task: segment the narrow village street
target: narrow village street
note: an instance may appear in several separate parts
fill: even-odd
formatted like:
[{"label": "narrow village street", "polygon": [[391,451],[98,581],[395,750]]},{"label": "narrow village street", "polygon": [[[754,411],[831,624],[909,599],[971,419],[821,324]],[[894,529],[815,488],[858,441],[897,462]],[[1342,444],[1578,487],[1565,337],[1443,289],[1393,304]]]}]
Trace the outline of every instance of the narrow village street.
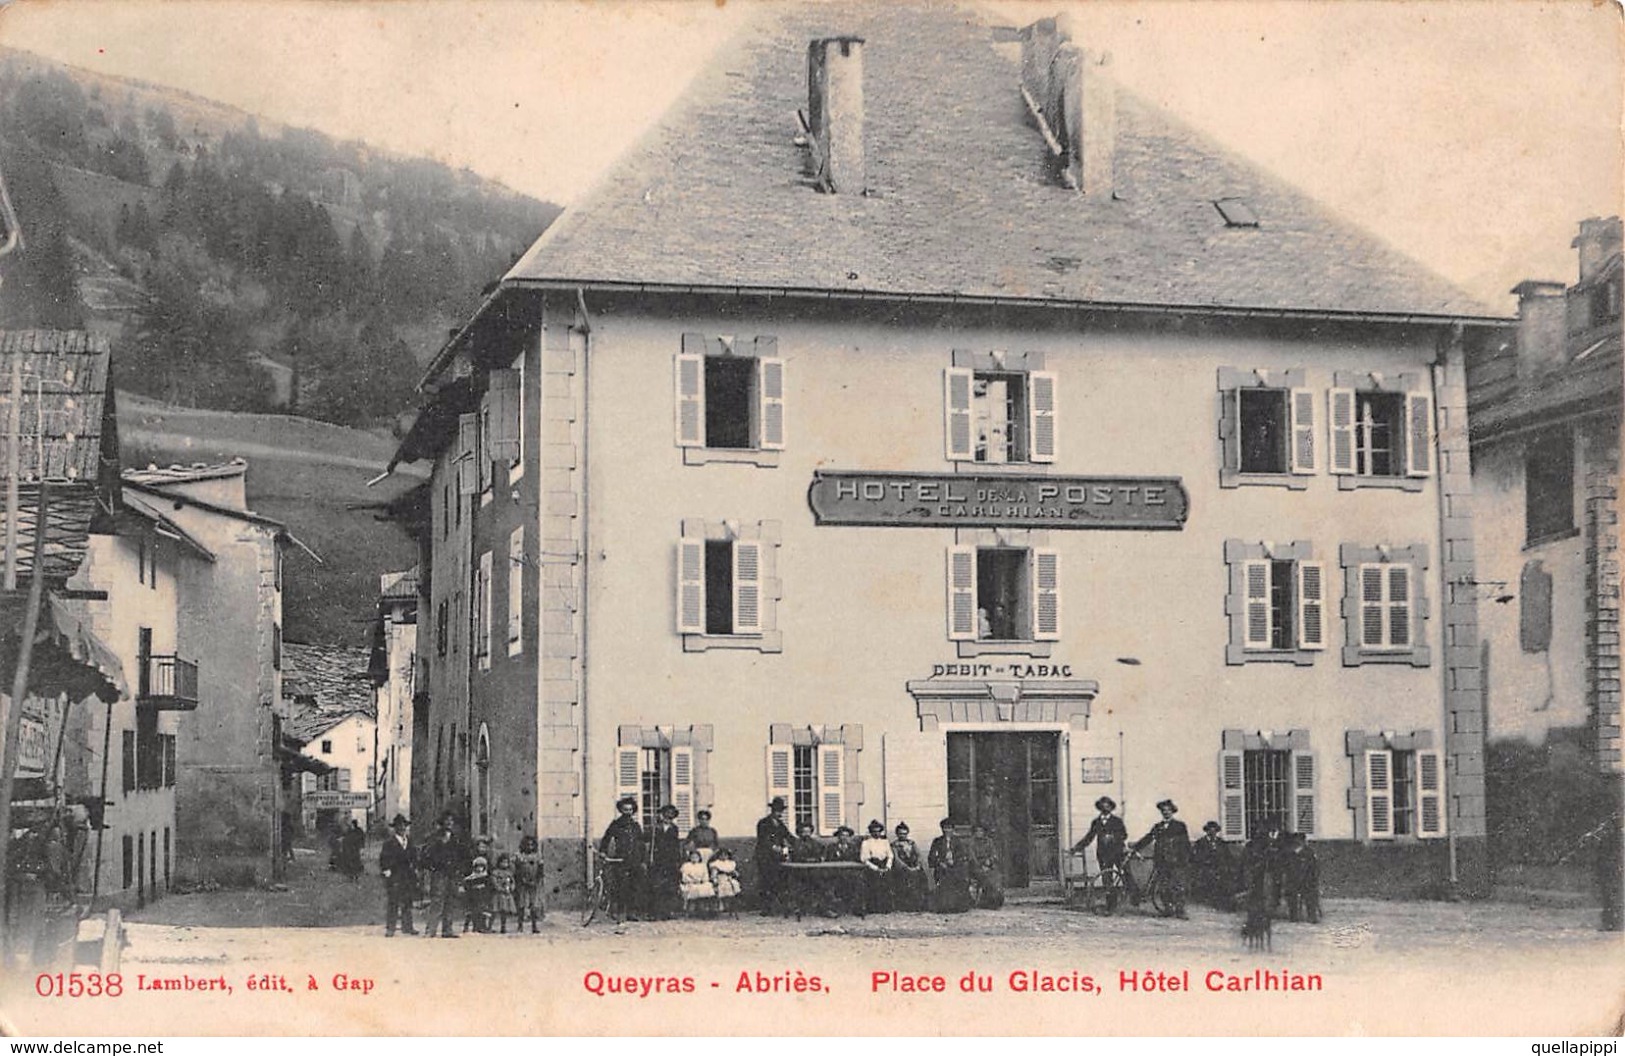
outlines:
[{"label": "narrow village street", "polygon": [[[1105,919],[1045,901],[1015,901],[1002,911],[792,920],[742,914],[737,918],[581,926],[574,910],[551,913],[539,934],[466,935],[454,940],[383,936],[381,886],[374,870],[354,884],[327,869],[325,856],[301,848],[286,891],[241,890],[170,896],[131,915],[121,997],[74,1000],[38,997],[27,978],[9,980],[0,1003],[24,1034],[104,1032],[125,1035],[299,1033],[713,1033],[737,1030],[785,1034],[934,1033],[943,1021],[974,1033],[1202,1034],[1229,1027],[1257,1033],[1453,1033],[1539,1035],[1612,1032],[1622,1010],[1625,970],[1620,935],[1596,932],[1596,908],[1506,901],[1452,903],[1332,899],[1320,926],[1276,922],[1270,952],[1244,950],[1237,917],[1195,907],[1190,922],[1164,920],[1135,909]],[[1319,992],[1227,992],[1231,977],[1253,982],[1255,969],[1289,980],[1320,976]],[[138,990],[159,980],[193,979],[193,990]],[[1143,993],[1124,986],[1123,973],[1137,974]],[[229,991],[198,991],[209,980],[223,980]],[[968,995],[960,982],[972,971],[980,977]]]}]

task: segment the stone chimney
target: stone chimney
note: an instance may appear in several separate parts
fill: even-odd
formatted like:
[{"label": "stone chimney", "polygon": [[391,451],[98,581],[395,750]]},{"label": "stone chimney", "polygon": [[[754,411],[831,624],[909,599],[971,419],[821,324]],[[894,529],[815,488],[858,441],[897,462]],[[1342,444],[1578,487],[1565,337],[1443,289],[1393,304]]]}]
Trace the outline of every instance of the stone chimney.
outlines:
[{"label": "stone chimney", "polygon": [[1110,55],[1080,48],[1073,40],[1069,22],[1064,18],[1045,18],[1022,29],[1022,92],[1033,118],[1040,128],[1064,180],[1085,195],[1109,198],[1115,188],[1116,86],[1106,72]]},{"label": "stone chimney", "polygon": [[863,39],[854,35],[814,39],[808,49],[809,130],[818,156],[819,180],[825,190],[842,194],[863,194],[867,188],[864,127]]},{"label": "stone chimney", "polygon": [[1605,218],[1590,218],[1581,221],[1578,234],[1570,246],[1578,250],[1579,264],[1579,282],[1584,283],[1613,256],[1622,251],[1622,222],[1619,216]]},{"label": "stone chimney", "polygon": [[1524,379],[1537,378],[1566,362],[1566,286],[1559,282],[1528,280],[1521,283],[1511,291],[1519,297],[1519,315],[1516,352],[1517,374]]}]

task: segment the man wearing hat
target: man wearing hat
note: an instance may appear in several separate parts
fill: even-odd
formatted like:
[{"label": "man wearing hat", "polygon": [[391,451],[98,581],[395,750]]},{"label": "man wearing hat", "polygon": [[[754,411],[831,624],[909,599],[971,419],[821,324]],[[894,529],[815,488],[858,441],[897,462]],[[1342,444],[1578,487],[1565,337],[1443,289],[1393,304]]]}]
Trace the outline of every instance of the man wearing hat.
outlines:
[{"label": "man wearing hat", "polygon": [[638,908],[635,903],[644,851],[644,832],[637,820],[638,802],[634,796],[625,796],[616,802],[617,815],[606,829],[598,848],[603,861],[611,916],[621,920],[630,915]]},{"label": "man wearing hat", "polygon": [[1143,838],[1134,844],[1134,850],[1139,853],[1149,844],[1153,847],[1152,858],[1162,877],[1173,914],[1181,919],[1187,919],[1185,901],[1186,875],[1191,859],[1191,843],[1186,826],[1174,817],[1178,808],[1172,800],[1166,799],[1156,805],[1162,817]]},{"label": "man wearing hat", "polygon": [[1204,835],[1192,845],[1192,899],[1225,911],[1232,909],[1235,884],[1233,876],[1234,858],[1230,845],[1222,838],[1220,823],[1210,820],[1203,827]]},{"label": "man wearing hat", "polygon": [[769,814],[757,822],[755,858],[763,915],[775,915],[785,911],[785,872],[782,866],[788,861],[795,839],[786,822],[787,804],[783,797],[774,797],[768,805]]},{"label": "man wearing hat", "polygon": [[386,936],[394,936],[398,921],[403,932],[410,935],[417,935],[413,918],[413,902],[418,890],[418,877],[413,859],[414,851],[409,842],[409,822],[403,815],[397,814],[390,823],[390,834],[384,841],[379,854],[379,866],[386,888]]},{"label": "man wearing hat", "polygon": [[[453,916],[456,906],[460,882],[468,863],[468,854],[466,845],[457,832],[454,815],[449,811],[442,814],[421,858],[431,875],[431,914],[438,907],[438,932],[442,937],[453,938],[458,935],[453,929]],[[432,938],[436,933],[437,928],[432,919],[426,933]]]},{"label": "man wearing hat", "polygon": [[[1082,854],[1091,843],[1095,844],[1098,867],[1101,872],[1121,866],[1126,856],[1127,832],[1124,822],[1114,813],[1118,805],[1110,796],[1101,796],[1095,803],[1099,815],[1092,820],[1088,833],[1073,848],[1074,853]],[[1115,909],[1115,905],[1107,905],[1108,912]],[[1107,898],[1115,898],[1109,892]],[[1126,870],[1123,877],[1128,880]]]}]

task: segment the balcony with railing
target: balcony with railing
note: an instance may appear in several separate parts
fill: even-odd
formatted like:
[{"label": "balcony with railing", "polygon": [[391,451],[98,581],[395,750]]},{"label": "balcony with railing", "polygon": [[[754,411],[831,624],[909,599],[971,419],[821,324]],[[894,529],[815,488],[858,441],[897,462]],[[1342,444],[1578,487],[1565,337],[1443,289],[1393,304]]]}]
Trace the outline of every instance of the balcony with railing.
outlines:
[{"label": "balcony with railing", "polygon": [[195,710],[198,704],[198,664],[172,654],[164,655],[152,655],[141,658],[137,703],[149,705],[161,710]]}]

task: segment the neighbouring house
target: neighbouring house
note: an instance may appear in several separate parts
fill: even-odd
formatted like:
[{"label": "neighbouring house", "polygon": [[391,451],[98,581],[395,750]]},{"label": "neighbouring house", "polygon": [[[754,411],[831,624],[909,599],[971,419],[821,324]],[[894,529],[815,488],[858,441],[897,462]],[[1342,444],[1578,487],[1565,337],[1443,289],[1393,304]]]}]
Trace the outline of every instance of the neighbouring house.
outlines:
[{"label": "neighbouring house", "polygon": [[1509,874],[1531,871],[1550,879],[1553,863],[1590,864],[1596,859],[1601,825],[1618,825],[1621,728],[1619,649],[1619,501],[1622,400],[1622,222],[1616,217],[1584,219],[1573,242],[1579,267],[1576,282],[1528,281],[1518,284],[1519,316],[1516,331],[1468,360],[1473,489],[1479,497],[1476,552],[1482,609],[1484,690],[1489,744],[1492,835]]},{"label": "neighbouring house", "polygon": [[296,803],[295,813],[303,832],[329,832],[353,818],[366,827],[375,809],[377,742],[376,703],[368,669],[370,650],[343,646],[289,643],[284,646],[284,674],[285,718],[280,729],[285,743],[296,747],[304,763],[296,768],[300,778],[290,803]]},{"label": "neighbouring house", "polygon": [[224,464],[156,467],[128,470],[122,475],[126,493],[144,500],[212,555],[213,561],[189,561],[178,564],[176,590],[181,601],[176,633],[186,655],[197,659],[199,711],[178,731],[175,823],[185,839],[176,868],[189,879],[241,882],[260,875],[280,876],[282,796],[276,730],[281,705],[283,553],[295,541],[282,524],[249,510],[246,497],[247,463],[239,459]]},{"label": "neighbouring house", "polygon": [[419,580],[416,568],[403,572],[382,575],[369,668],[375,691],[378,738],[375,818],[385,824],[397,815],[411,817],[411,782],[414,723],[413,700],[418,688],[417,624]]},{"label": "neighbouring house", "polygon": [[141,905],[170,890],[183,841],[176,815],[177,747],[181,729],[195,718],[199,705],[198,662],[180,646],[180,611],[190,599],[179,594],[183,568],[192,563],[210,564],[216,559],[209,549],[167,517],[161,505],[130,489],[124,489],[109,532],[93,532],[85,562],[69,584],[86,627],[111,650],[121,666],[127,693],[116,701],[83,710],[69,729],[79,763],[76,781],[99,806],[103,820],[92,856],[87,854],[92,892],[110,901]]},{"label": "neighbouring house", "polygon": [[765,5],[603,184],[546,232],[437,354],[423,382],[424,405],[395,459],[432,465],[427,516],[404,516],[420,542],[422,637],[413,805],[419,826],[448,809],[507,846],[536,833],[565,897],[579,888],[585,847],[632,795],[646,820],[672,802],[685,829],[702,806],[744,854],[770,796],[822,833],[868,821],[989,828],[1013,889],[1057,884],[1101,794],[1114,796],[1137,837],[1171,796],[1194,831],[1211,818],[1237,840],[1275,819],[1315,840],[1329,891],[1486,891],[1483,710],[1463,363],[1481,344],[1502,339],[1512,322],[1110,80],[1101,57],[1051,19],[1014,31],[949,5]]},{"label": "neighbouring house", "polygon": [[[108,756],[104,738],[92,742],[86,733],[108,709],[118,709],[120,724],[132,719],[125,661],[99,636],[83,605],[102,594],[78,585],[103,537],[115,530],[118,501],[118,436],[110,382],[110,351],[106,339],[83,331],[0,331],[0,499],[0,691],[10,712],[13,670],[20,657],[36,575],[40,593],[25,694],[17,709],[17,740],[7,749],[15,763],[7,777],[6,876],[5,937],[9,947],[0,951],[0,963],[25,947],[43,902],[38,851],[50,826],[63,822],[70,828],[77,886],[88,888],[94,879],[93,857],[100,827],[109,821],[125,834],[164,817],[163,796],[136,805],[120,798],[109,820],[97,775]],[[4,481],[15,459],[15,497]],[[36,536],[43,510],[43,555]]]}]

